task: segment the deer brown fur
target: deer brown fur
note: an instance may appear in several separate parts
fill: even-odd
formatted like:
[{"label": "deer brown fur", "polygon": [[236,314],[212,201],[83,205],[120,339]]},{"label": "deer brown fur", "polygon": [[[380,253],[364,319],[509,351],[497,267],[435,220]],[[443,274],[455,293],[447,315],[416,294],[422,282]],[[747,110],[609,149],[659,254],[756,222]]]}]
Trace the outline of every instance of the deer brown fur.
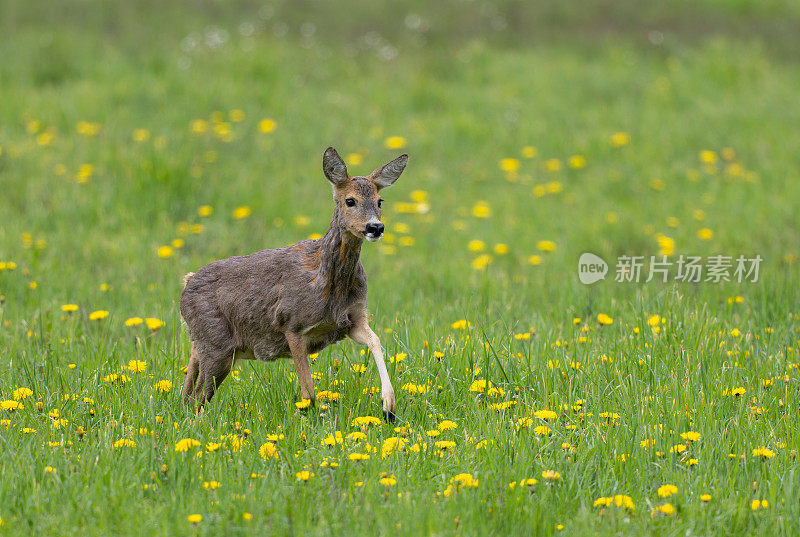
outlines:
[{"label": "deer brown fur", "polygon": [[186,276],[180,303],[180,310],[192,342],[192,347],[182,395],[187,404],[202,405],[212,398],[218,386],[228,375],[236,359],[253,359],[267,361],[292,357],[304,399],[313,399],[315,394],[307,356],[349,335],[356,343],[368,345],[380,374],[383,409],[393,419],[395,407],[394,391],[387,373],[379,339],[368,325],[366,273],[359,259],[363,240],[378,241],[383,233],[379,191],[395,182],[406,166],[409,157],[405,154],[377,169],[367,177],[350,177],[343,161],[334,148],[328,148],[323,157],[323,171],[333,186],[334,210],[328,230],[321,239],[301,241],[288,247],[264,250],[245,256],[236,256],[213,262]]}]

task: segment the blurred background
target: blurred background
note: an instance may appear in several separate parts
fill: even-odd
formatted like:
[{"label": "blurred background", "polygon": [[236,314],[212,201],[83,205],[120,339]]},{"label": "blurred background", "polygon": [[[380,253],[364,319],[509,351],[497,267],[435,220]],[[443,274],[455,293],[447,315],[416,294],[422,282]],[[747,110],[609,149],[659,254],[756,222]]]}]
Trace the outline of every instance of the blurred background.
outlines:
[{"label": "blurred background", "polygon": [[[383,243],[363,247],[372,300],[382,323],[422,310],[450,319],[472,310],[535,324],[538,315],[563,319],[628,296],[660,292],[659,286],[625,286],[605,281],[590,289],[577,283],[576,264],[580,253],[591,250],[612,263],[617,255],[762,254],[765,286],[780,289],[796,269],[798,196],[800,3],[782,0],[540,2],[463,0],[370,2],[288,1],[123,2],[6,0],[0,4],[0,215],[0,259],[20,268],[0,281],[9,313],[78,302],[111,310],[114,315],[152,314],[178,321],[175,307],[183,275],[214,259],[284,245],[324,233],[331,214],[330,191],[320,169],[322,151],[332,144],[346,157],[352,174],[365,174],[405,151],[412,160],[398,184],[385,192],[387,236]],[[683,291],[722,301],[737,290],[702,284]]]}]

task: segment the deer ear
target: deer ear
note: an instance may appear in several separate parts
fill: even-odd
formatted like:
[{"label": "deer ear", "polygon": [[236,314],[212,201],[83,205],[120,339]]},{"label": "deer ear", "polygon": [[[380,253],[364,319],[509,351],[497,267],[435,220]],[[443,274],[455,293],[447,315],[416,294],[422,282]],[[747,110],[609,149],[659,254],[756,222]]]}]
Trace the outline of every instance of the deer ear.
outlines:
[{"label": "deer ear", "polygon": [[391,186],[399,177],[405,168],[408,162],[408,154],[403,154],[385,165],[375,170],[372,174],[373,181],[379,189],[385,188]]},{"label": "deer ear", "polygon": [[350,178],[344,161],[333,147],[328,147],[323,156],[323,170],[326,177],[333,185],[339,185]]}]

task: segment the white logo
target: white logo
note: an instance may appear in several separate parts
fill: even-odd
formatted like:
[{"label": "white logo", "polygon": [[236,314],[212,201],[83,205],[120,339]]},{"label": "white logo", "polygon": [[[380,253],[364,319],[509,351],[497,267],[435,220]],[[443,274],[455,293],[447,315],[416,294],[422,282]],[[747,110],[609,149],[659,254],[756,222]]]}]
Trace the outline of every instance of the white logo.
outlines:
[{"label": "white logo", "polygon": [[608,271],[608,265],[603,259],[596,255],[588,252],[582,254],[579,259],[578,266],[578,274],[580,282],[587,285],[592,284],[604,278]]}]

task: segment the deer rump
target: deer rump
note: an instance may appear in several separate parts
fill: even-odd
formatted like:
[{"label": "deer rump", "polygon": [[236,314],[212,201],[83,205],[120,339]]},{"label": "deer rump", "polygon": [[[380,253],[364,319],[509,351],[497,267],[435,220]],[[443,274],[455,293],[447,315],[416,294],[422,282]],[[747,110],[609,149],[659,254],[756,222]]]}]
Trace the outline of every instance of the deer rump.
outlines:
[{"label": "deer rump", "polygon": [[326,278],[324,267],[320,266],[322,239],[302,241],[290,246],[259,251],[245,256],[234,256],[207,264],[188,277],[181,295],[180,310],[193,343],[211,347],[220,354],[231,357],[272,361],[281,358],[292,358],[285,332],[302,333],[308,340],[308,353],[315,353],[347,336],[352,326],[348,311],[356,304],[366,304],[366,274],[359,260],[345,280]]}]

